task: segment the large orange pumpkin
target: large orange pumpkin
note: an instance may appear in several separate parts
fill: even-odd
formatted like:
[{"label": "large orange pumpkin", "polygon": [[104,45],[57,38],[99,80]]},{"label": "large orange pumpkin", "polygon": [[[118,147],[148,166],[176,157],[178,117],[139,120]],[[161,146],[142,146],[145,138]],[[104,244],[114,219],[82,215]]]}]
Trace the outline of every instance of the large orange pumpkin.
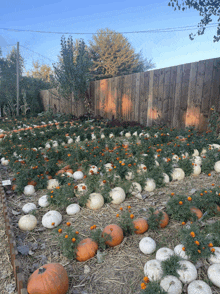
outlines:
[{"label": "large orange pumpkin", "polygon": [[68,165],[62,168],[62,169],[66,171],[66,170],[71,169],[71,165]]},{"label": "large orange pumpkin", "polygon": [[124,235],[123,237],[123,232],[122,228],[115,224],[111,224],[107,226],[106,226],[103,231],[102,234],[103,238],[105,233],[111,236],[112,240],[108,240],[105,242],[107,246],[113,247],[118,245],[123,241]]},{"label": "large orange pumpkin", "polygon": [[[163,219],[161,220],[159,225],[161,228],[165,228],[168,224],[169,220],[169,218],[166,212],[162,211],[163,215]],[[159,214],[159,211],[158,210],[153,213],[155,214]]]},{"label": "large orange pumpkin", "polygon": [[148,225],[147,221],[143,218],[141,218],[134,220],[133,223],[136,230],[135,229],[135,234],[141,234],[145,233],[148,229]]},{"label": "large orange pumpkin", "polygon": [[28,185],[31,185],[36,186],[37,184],[37,182],[33,180],[32,180],[28,182]]},{"label": "large orange pumpkin", "polygon": [[80,241],[77,247],[76,260],[81,261],[85,261],[95,256],[96,253],[98,249],[98,244],[90,238],[87,238]]},{"label": "large orange pumpkin", "polygon": [[38,269],[29,277],[27,285],[27,290],[29,294],[42,294],[40,293],[49,294],[66,294],[68,290],[69,286],[68,274],[67,273],[65,269],[61,264],[57,263],[52,263],[50,264],[46,264],[41,267]]},{"label": "large orange pumpkin", "polygon": [[0,138],[4,138],[5,135],[4,134],[0,134]]},{"label": "large orange pumpkin", "polygon": [[195,207],[191,207],[190,210],[191,212],[195,213],[198,219],[200,219],[203,215],[202,211],[199,209]]}]

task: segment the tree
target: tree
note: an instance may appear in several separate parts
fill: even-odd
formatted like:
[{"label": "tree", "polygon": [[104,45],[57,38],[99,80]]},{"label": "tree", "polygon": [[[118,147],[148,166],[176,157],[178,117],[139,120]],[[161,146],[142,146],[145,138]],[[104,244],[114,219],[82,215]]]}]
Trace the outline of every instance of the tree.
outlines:
[{"label": "tree", "polygon": [[55,72],[55,79],[54,85],[59,87],[58,91],[64,98],[69,99],[71,93],[74,93],[74,98],[77,100],[81,99],[85,99],[86,95],[85,93],[89,85],[91,78],[90,73],[90,69],[92,65],[88,52],[86,50],[86,46],[83,39],[79,39],[77,47],[73,45],[72,37],[68,37],[67,44],[64,35],[61,38],[61,55],[60,62],[57,66],[53,65]]},{"label": "tree", "polygon": [[[0,94],[0,103],[2,109],[3,105],[6,109],[7,108],[10,115],[15,115],[16,111],[17,95],[17,86],[16,82],[17,74],[16,67],[17,51],[18,50],[13,47],[11,52],[8,54],[6,58],[0,58],[0,79],[1,83]],[[24,64],[23,66],[24,61],[20,54],[19,55],[19,75],[23,72]]]},{"label": "tree", "polygon": [[41,66],[40,65],[38,61],[34,62],[32,64],[34,68],[31,72],[31,74],[28,70],[27,75],[27,77],[31,76],[35,78],[41,79],[46,82],[50,82],[51,80],[51,76],[53,75],[53,71],[52,71],[51,67],[45,64]]},{"label": "tree", "polygon": [[95,79],[100,79],[109,78],[117,76],[130,74],[145,71],[156,66],[145,59],[144,61],[140,53],[136,54],[134,50],[131,46],[127,39],[121,34],[111,30],[107,29],[98,31],[97,36],[93,35],[93,41],[90,41],[90,56],[93,63],[93,67],[91,73]]},{"label": "tree", "polygon": [[[213,14],[214,15],[220,16],[220,2],[219,0],[208,0],[208,3],[203,0],[183,0],[183,4],[187,5],[190,9],[192,7],[198,11],[200,11],[200,16],[204,16],[204,17],[198,25],[200,28],[197,33],[197,34],[192,34],[192,32],[189,36],[190,40],[194,40],[195,39],[191,36],[193,35],[194,37],[198,34],[199,35],[203,35],[205,30],[205,26],[211,22],[213,20],[209,17]],[[220,17],[218,19],[219,23],[217,29],[217,36],[214,36],[214,38],[213,42],[218,42],[220,39]],[[176,5],[180,11],[182,5],[178,5],[178,0],[170,0],[171,1],[170,3],[169,1],[168,6],[170,6],[172,1],[172,7]],[[182,11],[183,11],[188,8],[186,8],[186,7],[182,7]],[[173,10],[175,11],[176,10],[176,6]],[[177,3],[174,4],[173,2],[177,2]]]}]

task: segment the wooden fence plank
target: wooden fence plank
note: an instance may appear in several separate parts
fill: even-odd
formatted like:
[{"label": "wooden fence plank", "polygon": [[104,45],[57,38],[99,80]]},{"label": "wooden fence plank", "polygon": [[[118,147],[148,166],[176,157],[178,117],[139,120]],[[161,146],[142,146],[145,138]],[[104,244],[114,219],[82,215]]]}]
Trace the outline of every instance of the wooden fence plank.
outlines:
[{"label": "wooden fence plank", "polygon": [[182,85],[182,79],[183,67],[184,66],[180,65],[178,66],[177,67],[176,85],[175,88],[174,105],[173,123],[173,126],[177,128],[179,128],[180,122],[180,105]]},{"label": "wooden fence plank", "polygon": [[165,68],[164,77],[164,81],[163,98],[163,123],[167,124],[168,120],[169,101],[170,93],[171,90],[170,87],[171,70],[171,68]]},{"label": "wooden fence plank", "polygon": [[204,115],[209,115],[210,113],[210,98],[211,92],[212,74],[214,61],[212,60],[206,60],[205,63],[206,64],[205,69],[205,74],[203,86],[203,96],[201,108],[203,114],[204,112]]},{"label": "wooden fence plank", "polygon": [[152,126],[152,116],[153,100],[153,89],[154,85],[153,83],[154,71],[150,71],[149,86],[149,95],[148,102],[147,119],[147,126]]},{"label": "wooden fence plank", "polygon": [[132,97],[133,112],[133,116],[131,120],[134,121],[140,122],[140,77],[141,73],[137,73],[132,75],[132,79],[135,80],[135,95],[133,96]]},{"label": "wooden fence plank", "polygon": [[158,117],[157,119],[159,124],[161,124],[161,123],[163,119],[163,109],[164,93],[164,83],[165,75],[165,71],[164,69],[160,69],[159,75],[158,92],[158,104],[157,109],[158,113]]}]

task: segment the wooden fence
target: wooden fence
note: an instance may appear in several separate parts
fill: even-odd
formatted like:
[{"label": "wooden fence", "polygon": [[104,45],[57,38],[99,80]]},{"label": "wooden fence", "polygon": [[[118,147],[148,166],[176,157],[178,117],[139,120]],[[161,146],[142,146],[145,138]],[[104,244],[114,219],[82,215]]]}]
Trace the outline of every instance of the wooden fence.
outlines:
[{"label": "wooden fence", "polygon": [[[211,113],[212,104],[220,114],[220,58],[215,58],[171,67],[154,70],[150,70],[146,72],[122,76],[91,82],[87,94],[90,98],[92,102],[92,107],[95,115],[99,115],[111,119],[113,115],[116,118],[126,121],[136,121],[146,126],[150,126],[154,123],[165,123],[171,127],[183,128],[190,125],[195,125],[201,130],[205,130]],[[56,91],[56,89],[41,91],[41,95],[44,106],[49,105],[56,111],[73,114],[79,117],[86,111],[82,102],[75,103],[73,94],[69,102],[59,99],[48,91]]]}]

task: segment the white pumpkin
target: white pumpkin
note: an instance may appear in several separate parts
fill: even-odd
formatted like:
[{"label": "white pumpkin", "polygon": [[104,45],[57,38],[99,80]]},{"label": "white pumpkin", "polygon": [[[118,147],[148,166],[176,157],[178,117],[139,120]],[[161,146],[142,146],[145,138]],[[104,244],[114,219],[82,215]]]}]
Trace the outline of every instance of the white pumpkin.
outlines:
[{"label": "white pumpkin", "polygon": [[158,249],[156,253],[156,260],[162,261],[166,260],[170,258],[170,256],[174,255],[174,251],[168,248],[164,247],[163,247],[159,249]]},{"label": "white pumpkin", "polygon": [[200,156],[205,155],[207,152],[207,150],[203,148],[200,154]]},{"label": "white pumpkin", "polygon": [[49,203],[47,199],[48,199],[48,195],[43,195],[43,196],[39,198],[38,203],[40,207],[45,207],[49,206]]},{"label": "white pumpkin", "polygon": [[57,211],[52,210],[48,212],[43,216],[42,221],[42,225],[47,228],[53,228],[57,226],[61,223],[62,219],[62,215]]},{"label": "white pumpkin", "polygon": [[57,179],[51,179],[49,180],[48,180],[47,184],[47,188],[48,190],[53,189],[59,186],[59,183]]},{"label": "white pumpkin", "polygon": [[87,192],[87,188],[86,184],[82,183],[81,183],[77,185],[77,189],[75,191],[74,189],[76,197],[80,197],[86,193]]},{"label": "white pumpkin", "polygon": [[178,278],[174,276],[170,275],[168,275],[163,278],[160,283],[161,288],[169,294],[181,294],[182,292],[182,284]]},{"label": "white pumpkin", "polygon": [[147,180],[145,182],[144,191],[152,192],[156,187],[156,185],[154,179],[147,178]]},{"label": "white pumpkin", "polygon": [[81,180],[83,177],[83,173],[81,171],[77,171],[73,173],[73,178],[76,180]]},{"label": "white pumpkin", "polygon": [[194,163],[195,164],[200,165],[201,167],[202,163],[202,158],[199,156],[194,156],[192,160]]},{"label": "white pumpkin", "polygon": [[144,239],[143,237],[139,243],[139,248],[142,253],[147,254],[152,254],[156,249],[156,243],[152,238],[148,237],[144,237]]},{"label": "white pumpkin", "polygon": [[172,160],[175,162],[178,162],[179,160],[179,156],[175,154],[172,156]]},{"label": "white pumpkin", "polygon": [[105,135],[103,134],[101,134],[101,139],[104,139],[105,137]]},{"label": "white pumpkin", "polygon": [[220,173],[220,161],[216,161],[218,162],[215,162],[214,169],[217,173]]},{"label": "white pumpkin", "polygon": [[121,204],[125,199],[126,195],[124,190],[120,187],[116,187],[112,189],[109,194],[110,196],[113,200],[110,202],[113,204]]},{"label": "white pumpkin", "polygon": [[201,172],[201,168],[200,165],[195,164],[193,167],[193,171],[192,175],[194,176],[198,176]]},{"label": "white pumpkin", "polygon": [[146,165],[142,164],[139,164],[138,166],[137,173],[147,172],[147,168]]},{"label": "white pumpkin", "polygon": [[194,154],[193,152],[192,156],[199,156],[199,151],[196,149],[194,149]]},{"label": "white pumpkin", "polygon": [[33,203],[29,203],[25,204],[22,208],[22,211],[27,214],[32,211],[37,209],[36,205]]},{"label": "white pumpkin", "polygon": [[91,166],[89,170],[89,174],[93,174],[91,173],[97,174],[98,170],[97,166],[93,165],[94,166]]},{"label": "white pumpkin", "polygon": [[47,149],[51,148],[50,143],[46,143],[45,148],[46,149]]},{"label": "white pumpkin", "polygon": [[18,225],[21,230],[28,231],[32,230],[36,227],[37,223],[37,220],[35,216],[33,215],[24,215],[26,216],[22,216],[19,220]]},{"label": "white pumpkin", "polygon": [[141,192],[142,190],[142,188],[140,184],[136,182],[133,182],[129,190],[129,192],[133,195],[135,195]]},{"label": "white pumpkin", "polygon": [[24,187],[24,194],[27,195],[33,195],[35,193],[35,189],[33,185],[28,185]]},{"label": "white pumpkin", "polygon": [[68,215],[73,215],[79,212],[80,210],[80,206],[78,204],[74,203],[75,204],[69,204],[71,205],[67,206],[66,211]]},{"label": "white pumpkin", "polygon": [[128,138],[132,137],[131,136],[131,134],[132,133],[129,132],[125,133],[125,137]]},{"label": "white pumpkin", "polygon": [[156,159],[155,162],[156,166],[159,166],[159,163]]},{"label": "white pumpkin", "polygon": [[154,259],[147,262],[144,267],[144,275],[148,277],[150,281],[157,281],[161,280],[163,273],[163,271],[161,265],[161,261],[159,261],[155,259]]},{"label": "white pumpkin", "polygon": [[130,172],[127,172],[125,176],[126,180],[130,180],[129,181],[133,179],[134,177],[134,173],[132,171],[128,171]]},{"label": "white pumpkin", "polygon": [[195,280],[193,281],[188,285],[187,292],[189,294],[212,294],[212,291],[209,285],[203,281],[199,280]]},{"label": "white pumpkin", "polygon": [[220,288],[220,277],[219,279],[220,273],[220,264],[218,263],[214,263],[216,264],[213,264],[209,267],[207,272],[209,280],[216,286]]},{"label": "white pumpkin", "polygon": [[216,263],[220,263],[220,247],[213,247],[215,250],[214,254],[210,254],[212,255],[208,258],[209,263],[213,264]]},{"label": "white pumpkin", "polygon": [[184,259],[188,260],[189,258],[186,254],[184,250],[181,248],[184,248],[184,245],[182,244],[177,244],[179,245],[175,246],[174,251],[174,253]]},{"label": "white pumpkin", "polygon": [[190,261],[182,260],[178,262],[181,265],[182,269],[178,269],[177,272],[179,275],[179,280],[183,282],[184,284],[188,284],[194,280],[196,280],[197,276],[197,270],[195,266],[194,266]]},{"label": "white pumpkin", "polygon": [[58,142],[57,141],[53,141],[53,143],[52,147],[54,148],[58,147]]},{"label": "white pumpkin", "polygon": [[112,132],[110,135],[109,133],[109,138],[114,138],[114,134]]},{"label": "white pumpkin", "polygon": [[89,198],[86,204],[86,206],[90,209],[97,210],[95,209],[100,209],[104,204],[104,200],[103,196],[99,193],[91,193],[89,196]]},{"label": "white pumpkin", "polygon": [[67,143],[70,144],[74,143],[73,142],[73,139],[71,138],[69,138]]},{"label": "white pumpkin", "polygon": [[2,160],[1,162],[3,166],[7,166],[9,164],[9,160]]},{"label": "white pumpkin", "polygon": [[170,179],[169,181],[169,176],[165,173],[163,173],[164,178],[163,182],[165,183],[169,183]]},{"label": "white pumpkin", "polygon": [[174,169],[171,175],[173,180],[182,180],[185,176],[185,172],[180,168],[174,168]]},{"label": "white pumpkin", "polygon": [[105,169],[108,173],[110,168],[111,171],[112,169],[112,164],[110,163],[106,163],[105,165],[104,163]]}]

